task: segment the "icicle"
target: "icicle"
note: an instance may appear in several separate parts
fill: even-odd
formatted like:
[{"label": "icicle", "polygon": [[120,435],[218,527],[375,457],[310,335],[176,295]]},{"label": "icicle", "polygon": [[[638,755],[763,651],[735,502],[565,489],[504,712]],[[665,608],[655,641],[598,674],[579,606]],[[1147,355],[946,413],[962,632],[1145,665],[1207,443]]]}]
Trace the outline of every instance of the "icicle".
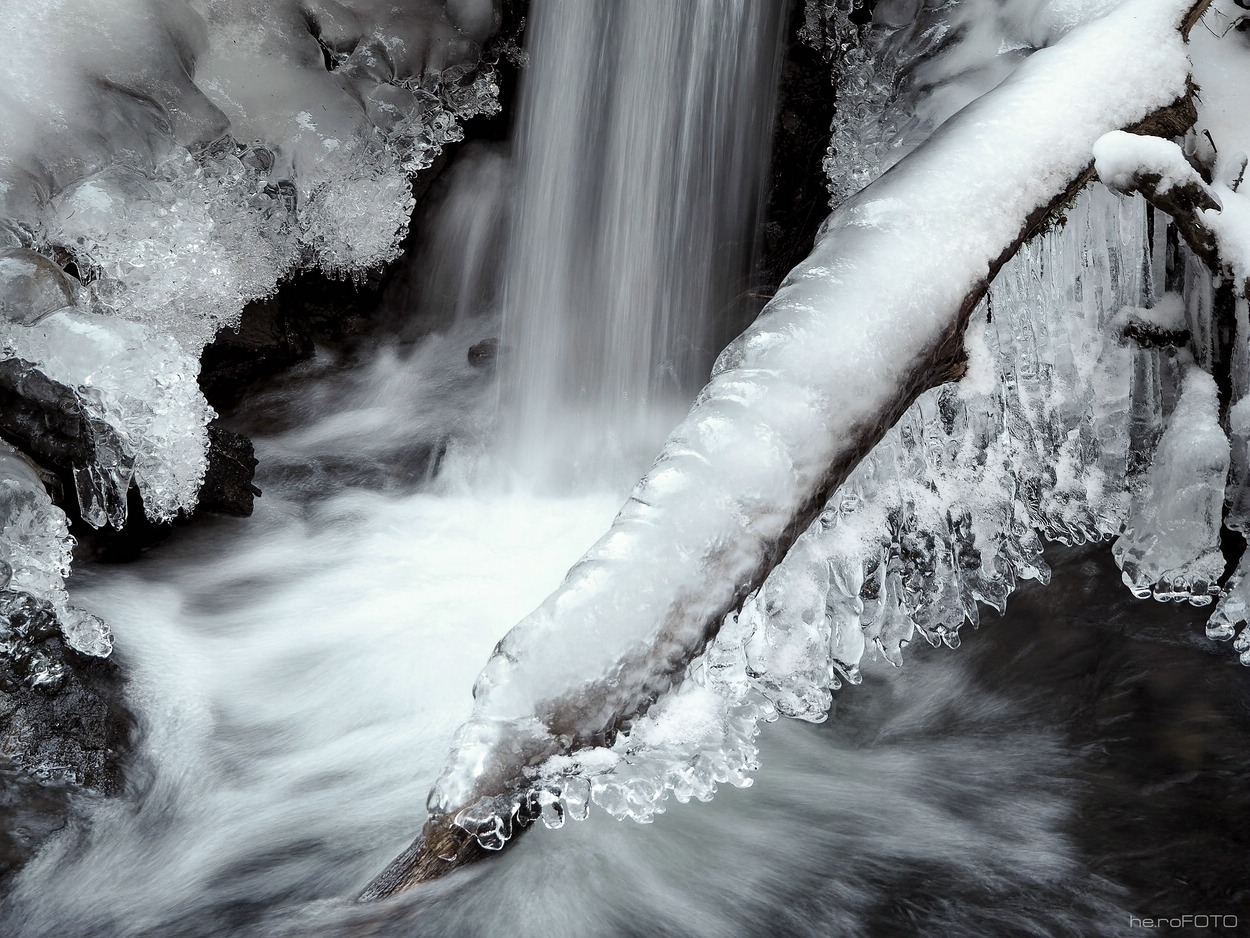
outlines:
[{"label": "icicle", "polygon": [[1161,438],[1141,493],[1135,499],[1125,530],[1112,549],[1129,589],[1142,599],[1151,595],[1162,601],[1187,599],[1194,605],[1208,605],[1219,592],[1218,581],[1225,565],[1220,549],[1220,532],[1225,483],[1229,466],[1229,443],[1220,427],[1216,386],[1212,378],[1191,360],[1185,364],[1181,396]]}]

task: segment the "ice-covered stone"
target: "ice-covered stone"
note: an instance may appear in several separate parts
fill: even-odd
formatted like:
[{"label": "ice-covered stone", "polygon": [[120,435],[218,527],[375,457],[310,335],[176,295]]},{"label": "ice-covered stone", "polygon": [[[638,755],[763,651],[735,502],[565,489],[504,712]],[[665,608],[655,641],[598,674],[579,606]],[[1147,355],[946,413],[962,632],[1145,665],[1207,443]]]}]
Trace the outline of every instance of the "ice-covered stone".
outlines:
[{"label": "ice-covered stone", "polygon": [[46,375],[75,389],[87,413],[115,430],[120,452],[102,452],[94,465],[78,467],[79,498],[85,519],[97,525],[107,522],[119,527],[125,520],[125,495],[132,475],[140,490],[148,516],[155,520],[168,520],[181,510],[193,509],[206,469],[207,425],[214,415],[195,382],[199,362],[185,353],[172,338],[153,333],[147,327],[115,317],[74,310],[56,313],[31,326],[11,326],[0,333],[9,354],[36,363]]},{"label": "ice-covered stone", "polygon": [[0,441],[0,560],[6,567],[8,575],[4,588],[42,597],[59,606],[65,602],[64,579],[69,573],[73,543],[64,513],[53,504],[36,472],[12,447]]},{"label": "ice-covered stone", "polygon": [[113,648],[113,640],[110,628],[100,617],[71,606],[60,615],[60,630],[67,646],[75,651],[88,657],[108,658]]}]

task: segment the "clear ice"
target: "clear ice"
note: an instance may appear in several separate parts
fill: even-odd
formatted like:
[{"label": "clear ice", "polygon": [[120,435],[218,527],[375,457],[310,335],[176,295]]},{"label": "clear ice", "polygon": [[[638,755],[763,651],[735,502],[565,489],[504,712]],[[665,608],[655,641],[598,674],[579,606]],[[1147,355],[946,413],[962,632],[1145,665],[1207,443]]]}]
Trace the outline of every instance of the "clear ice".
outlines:
[{"label": "clear ice", "polygon": [[108,626],[95,615],[69,605],[64,580],[69,575],[74,543],[65,513],[53,504],[35,467],[9,445],[0,441],[0,654],[13,660],[31,687],[55,690],[62,684],[67,672],[65,664],[50,657],[38,644],[48,636],[59,633],[70,648],[89,657],[106,658],[112,653],[112,637]]},{"label": "clear ice", "polygon": [[[1130,446],[1129,424],[1142,439],[1161,438],[1178,395],[1147,380],[1157,350],[1137,348],[1117,325],[1122,308],[1153,308],[1162,297],[1146,205],[1088,188],[1055,227],[1024,247],[999,274],[966,334],[967,372],[962,381],[923,393],[831,498],[823,512],[752,596],[734,594],[830,466],[855,457],[841,428],[873,425],[913,374],[921,353],[1030,213],[1083,171],[1102,128],[1127,125],[1179,95],[1188,67],[1174,33],[1179,7],[1131,2],[1077,9],[1063,23],[1042,16],[1018,50],[1047,46],[1046,56],[1005,56],[1020,73],[916,143],[891,171],[841,203],[822,227],[813,254],[792,273],[754,325],[724,351],[706,388],[607,533],[544,604],[503,639],[475,685],[475,707],[427,804],[433,815],[448,814],[489,848],[500,848],[518,824],[580,816],[591,801],[617,816],[648,820],[669,797],[709,799],[719,784],[750,784],[758,725],[779,715],[824,720],[834,689],[860,680],[863,665],[876,657],[897,665],[911,642],[956,648],[964,621],[978,622],[982,607],[1001,610],[1021,579],[1047,580],[1041,537],[1075,544],[1119,534],[1143,473]],[[681,674],[671,666],[702,645],[701,614],[735,607],[713,639]],[[916,104],[917,113],[940,113],[932,97]],[[1002,41],[976,44],[997,56]]]},{"label": "clear ice", "polygon": [[46,316],[34,325],[0,328],[0,339],[6,355],[34,363],[49,377],[72,388],[88,414],[113,429],[121,451],[103,454],[100,463],[75,468],[83,518],[98,527],[108,523],[120,528],[126,520],[126,492],[133,478],[142,494],[146,513],[155,521],[169,521],[180,511],[193,509],[206,471],[207,425],[215,414],[204,399],[197,383],[199,360],[186,354],[173,338],[157,334],[144,325],[113,316],[68,309]]}]

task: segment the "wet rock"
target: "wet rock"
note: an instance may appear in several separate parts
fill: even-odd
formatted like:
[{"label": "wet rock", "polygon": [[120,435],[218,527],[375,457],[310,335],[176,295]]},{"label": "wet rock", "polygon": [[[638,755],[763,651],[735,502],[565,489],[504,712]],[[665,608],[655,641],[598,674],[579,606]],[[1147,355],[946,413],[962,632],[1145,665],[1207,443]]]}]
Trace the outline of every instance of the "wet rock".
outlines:
[{"label": "wet rock", "polygon": [[249,304],[244,310],[238,330],[225,329],[204,350],[201,361],[200,385],[210,403],[218,409],[236,404],[245,388],[256,381],[278,373],[286,368],[314,357],[314,348],[311,330],[295,319],[290,308],[278,295]]},{"label": "wet rock", "polygon": [[69,795],[76,790],[115,794],[121,787],[121,760],[129,745],[132,723],[122,704],[120,675],[114,662],[80,652],[60,636],[58,619],[48,603],[20,591],[0,590],[0,878],[21,866],[48,835],[64,825],[70,812]]},{"label": "wet rock", "polygon": [[0,435],[42,464],[60,470],[69,478],[73,466],[90,464],[99,460],[99,451],[115,452],[121,448],[116,434],[106,425],[89,417],[73,389],[44,375],[34,364],[20,359],[0,359]]},{"label": "wet rock", "polygon": [[55,263],[34,251],[19,247],[0,248],[0,317],[25,325],[29,325],[54,312],[77,304],[79,285]]},{"label": "wet rock", "polygon": [[490,337],[475,344],[468,349],[467,358],[470,365],[479,368],[485,368],[493,365],[498,355],[499,349],[499,340],[495,337]]},{"label": "wet rock", "polygon": [[215,420],[208,428],[210,444],[208,470],[200,492],[198,510],[246,518],[252,514],[255,498],[262,493],[252,482],[258,462],[252,442],[245,436],[226,429]]},{"label": "wet rock", "polygon": [[[74,499],[74,466],[108,463],[123,449],[115,432],[104,422],[90,418],[72,388],[46,377],[33,364],[19,359],[0,360],[0,435],[49,470],[56,480],[53,497],[72,518],[79,516]],[[215,422],[209,426],[208,468],[196,510],[238,516],[250,516],[258,490],[251,483],[257,463],[251,442],[242,435],[228,431]],[[172,526],[147,521],[137,490],[132,487],[129,493],[128,522],[123,532],[76,529],[78,535],[96,540],[99,550],[127,559],[166,536]]]}]

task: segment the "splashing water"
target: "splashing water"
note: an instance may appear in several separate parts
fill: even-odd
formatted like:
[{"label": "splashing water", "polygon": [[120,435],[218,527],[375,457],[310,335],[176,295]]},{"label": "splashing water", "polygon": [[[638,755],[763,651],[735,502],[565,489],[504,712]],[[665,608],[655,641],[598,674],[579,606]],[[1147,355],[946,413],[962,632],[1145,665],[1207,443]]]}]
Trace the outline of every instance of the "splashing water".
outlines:
[{"label": "splashing water", "polygon": [[[1055,411],[1055,371],[1042,368],[1025,389],[989,390],[998,423],[1024,415],[1073,447],[1067,470],[1018,497],[976,503],[990,518],[963,530],[942,503],[912,504],[912,537],[941,535],[952,547],[917,578],[952,583],[964,536],[977,546],[981,568],[961,567],[963,592],[937,594],[951,623],[905,605],[905,581],[878,550],[882,587],[866,600],[864,544],[881,529],[829,523],[811,536],[668,696],[610,750],[543,767],[558,790],[539,807],[552,826],[594,801],[606,809],[554,836],[540,831],[483,876],[464,876],[385,909],[359,909],[325,897],[350,895],[421,826],[423,802],[459,723],[470,713],[469,687],[499,636],[548,594],[621,503],[617,489],[559,497],[504,493],[482,484],[478,458],[490,431],[494,388],[464,357],[482,327],[456,308],[452,327],[405,354],[387,349],[360,370],[282,389],[242,418],[269,428],[259,441],[265,495],[253,520],[205,522],[133,569],[81,571],[74,599],[113,622],[142,732],[128,795],[83,806],[85,819],[48,845],[0,908],[0,922],[16,935],[590,934],[795,935],[1084,933],[1119,934],[1137,896],[1112,882],[1133,871],[1114,823],[1127,803],[1165,854],[1169,836],[1166,797],[1152,814],[1138,765],[1097,755],[1127,737],[1177,760],[1158,784],[1181,785],[1191,765],[1247,749],[1245,728],[1185,682],[1149,686],[1153,699],[1182,699],[1216,743],[1182,723],[1164,733],[1129,707],[1089,719],[1084,673],[1072,677],[1072,661],[1089,662],[1119,702],[1162,662],[1072,625],[1112,591],[1106,569],[1005,622],[956,658],[918,643],[901,678],[870,654],[897,652],[918,627],[952,648],[972,599],[1001,600],[1018,579],[1045,576],[1027,524],[1084,538],[1109,535],[1125,512],[1123,442],[1082,435],[1080,402],[1129,407],[1131,355],[1098,332],[1114,302],[1143,302],[1140,268],[1102,256],[1128,280],[1112,302],[1075,301],[1084,357],[1057,372],[1083,380],[1071,410]],[[949,389],[926,400],[866,469],[916,503],[900,482],[918,446],[951,430]],[[533,363],[560,390],[532,412],[545,417],[602,361],[557,342]],[[624,377],[601,407],[628,424],[656,383],[655,370]],[[788,721],[757,742],[758,724],[779,714],[823,718],[839,679],[870,685],[837,701],[839,719],[822,728]],[[1137,208],[1085,207],[1078,221],[1094,230],[1119,223],[1143,237]],[[1078,244],[1049,241],[1020,263],[1020,282]],[[1210,663],[1193,650],[1167,649],[1169,670],[1205,675]],[[751,798],[730,790],[706,807],[666,803],[708,798],[719,784],[757,781]],[[1141,433],[1158,437],[1163,404],[1142,404]],[[988,487],[1007,478],[987,462],[973,482]],[[651,829],[612,824],[609,815],[657,821]],[[847,517],[880,493],[863,484]],[[650,357],[652,370],[676,360],[671,350]],[[1207,861],[1237,872],[1237,857]],[[608,360],[622,348],[602,336]],[[954,422],[972,437],[986,427]],[[810,599],[817,615],[795,614]]]}]

